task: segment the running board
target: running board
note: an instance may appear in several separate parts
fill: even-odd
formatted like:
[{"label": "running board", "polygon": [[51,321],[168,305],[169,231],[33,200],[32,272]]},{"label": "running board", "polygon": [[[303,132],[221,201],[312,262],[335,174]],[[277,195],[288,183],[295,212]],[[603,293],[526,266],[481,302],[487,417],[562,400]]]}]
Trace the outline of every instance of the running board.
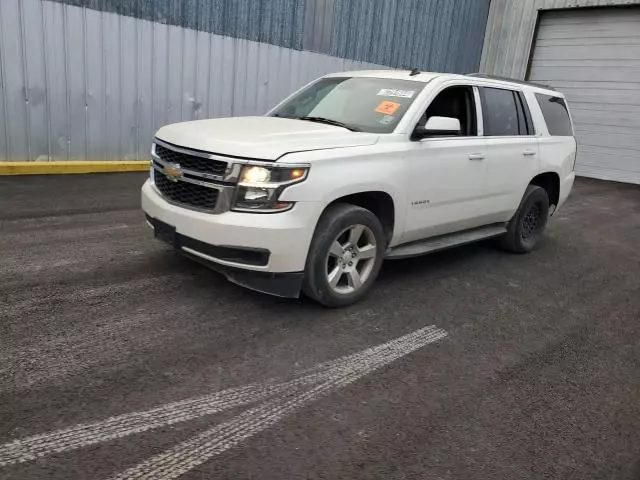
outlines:
[{"label": "running board", "polygon": [[505,234],[507,230],[505,225],[492,225],[487,227],[459,232],[402,245],[392,248],[387,253],[386,259],[399,259],[422,255],[473,242]]}]

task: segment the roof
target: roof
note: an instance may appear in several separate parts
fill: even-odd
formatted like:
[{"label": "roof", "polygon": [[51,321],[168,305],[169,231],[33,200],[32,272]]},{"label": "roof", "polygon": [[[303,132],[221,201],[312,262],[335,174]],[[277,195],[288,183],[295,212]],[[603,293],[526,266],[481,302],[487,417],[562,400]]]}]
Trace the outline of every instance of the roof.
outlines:
[{"label": "roof", "polygon": [[408,80],[427,83],[435,78],[466,80],[473,79],[506,86],[523,85],[540,90],[545,90],[549,92],[554,92],[553,95],[562,96],[562,94],[556,91],[552,87],[520,80],[481,74],[473,74],[465,75],[448,73],[428,72],[421,72],[415,75],[410,75],[410,70],[381,70],[365,70],[359,71],[339,72],[327,75],[327,77],[364,77],[394,79]]},{"label": "roof", "polygon": [[421,72],[418,74],[413,76],[409,76],[410,70],[385,70],[381,69],[379,70],[368,70],[354,71],[334,73],[326,76],[329,77],[340,77],[344,76],[353,77],[366,77],[379,78],[396,79],[417,81],[426,83],[435,78],[446,74],[427,72]]}]

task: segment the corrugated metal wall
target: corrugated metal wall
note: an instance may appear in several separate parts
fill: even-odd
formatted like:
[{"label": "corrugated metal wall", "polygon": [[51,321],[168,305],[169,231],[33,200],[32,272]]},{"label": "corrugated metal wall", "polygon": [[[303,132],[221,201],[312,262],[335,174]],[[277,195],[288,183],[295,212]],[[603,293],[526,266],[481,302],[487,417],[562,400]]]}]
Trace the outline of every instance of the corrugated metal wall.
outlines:
[{"label": "corrugated metal wall", "polygon": [[488,0],[337,0],[331,37],[331,55],[404,68],[414,67],[434,71],[465,73],[477,71],[489,6]]},{"label": "corrugated metal wall", "polygon": [[640,4],[640,0],[492,0],[489,12],[480,66],[480,70],[485,73],[515,78],[524,79],[531,49],[539,10],[569,8],[604,6],[615,6]]},{"label": "corrugated metal wall", "polygon": [[433,70],[462,72],[476,69],[481,50],[490,0],[50,0],[141,19],[296,49],[303,49],[345,58],[403,68],[414,67]]},{"label": "corrugated metal wall", "polygon": [[164,24],[178,26],[238,38],[273,44],[289,48],[302,49],[307,0],[49,0],[72,5],[117,14]]},{"label": "corrugated metal wall", "polygon": [[255,0],[0,0],[0,160],[147,159],[149,142],[155,130],[163,124],[199,118],[263,113],[290,91],[327,72],[394,65],[465,72],[477,69],[489,0]]}]

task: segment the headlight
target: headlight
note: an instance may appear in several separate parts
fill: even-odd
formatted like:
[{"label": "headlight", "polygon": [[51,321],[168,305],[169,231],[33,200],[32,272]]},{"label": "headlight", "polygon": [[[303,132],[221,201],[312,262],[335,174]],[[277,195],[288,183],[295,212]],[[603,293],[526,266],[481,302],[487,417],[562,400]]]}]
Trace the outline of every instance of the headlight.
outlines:
[{"label": "headlight", "polygon": [[251,166],[247,165],[242,168],[234,203],[233,210],[240,211],[252,211],[266,213],[286,211],[294,205],[290,202],[279,202],[278,198],[283,190],[289,185],[305,180],[308,172],[308,167]]}]

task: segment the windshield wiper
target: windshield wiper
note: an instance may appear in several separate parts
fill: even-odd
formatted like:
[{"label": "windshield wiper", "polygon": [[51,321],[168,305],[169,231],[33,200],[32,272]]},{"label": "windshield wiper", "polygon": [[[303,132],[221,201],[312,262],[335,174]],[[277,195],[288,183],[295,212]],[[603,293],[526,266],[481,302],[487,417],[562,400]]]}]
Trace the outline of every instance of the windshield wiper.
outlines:
[{"label": "windshield wiper", "polygon": [[360,132],[361,130],[355,127],[351,126],[339,121],[323,117],[313,116],[305,116],[301,117],[296,117],[297,119],[332,125],[348,129],[348,130],[356,132]]}]

